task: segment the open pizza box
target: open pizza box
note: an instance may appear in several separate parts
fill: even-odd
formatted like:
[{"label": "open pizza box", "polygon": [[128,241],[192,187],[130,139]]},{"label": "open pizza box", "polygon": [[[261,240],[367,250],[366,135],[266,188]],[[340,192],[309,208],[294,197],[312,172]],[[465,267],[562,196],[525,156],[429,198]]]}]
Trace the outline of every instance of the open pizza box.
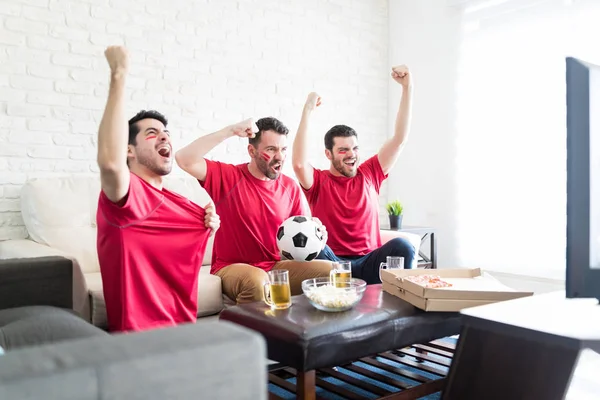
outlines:
[{"label": "open pizza box", "polygon": [[[519,292],[503,284],[488,274],[483,273],[479,268],[469,269],[461,268],[459,269],[402,269],[382,270],[381,273],[383,290],[404,300],[425,311],[438,311],[455,312],[466,308],[534,295],[532,292]],[[422,281],[417,278],[427,276],[436,276],[444,283],[452,285],[445,287],[426,287],[430,284],[427,279]],[[416,282],[411,280],[416,278]]]}]

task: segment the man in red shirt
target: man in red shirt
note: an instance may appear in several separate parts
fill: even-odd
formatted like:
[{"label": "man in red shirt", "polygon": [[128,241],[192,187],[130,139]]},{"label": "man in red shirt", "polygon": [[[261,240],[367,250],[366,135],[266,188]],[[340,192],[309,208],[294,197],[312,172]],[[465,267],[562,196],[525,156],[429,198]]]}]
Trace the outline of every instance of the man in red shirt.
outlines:
[{"label": "man in red shirt", "polygon": [[171,172],[173,156],[171,141],[165,116],[155,111],[141,111],[128,122],[125,116],[125,82],[128,74],[129,57],[125,48],[111,45],[105,52],[111,74],[108,99],[98,134],[98,163],[100,171],[101,185],[97,215],[97,248],[107,312],[109,331],[136,331],[196,321],[198,276],[209,235],[220,226],[213,204],[204,208],[177,194],[163,188],[163,177]]},{"label": "man in red shirt", "polygon": [[406,239],[396,238],[382,246],[379,227],[379,203],[378,199],[380,187],[395,163],[408,136],[411,111],[412,87],[410,73],[405,66],[392,67],[392,78],[402,86],[402,97],[396,120],[394,136],[383,145],[377,155],[371,157],[359,166],[359,152],[357,134],[352,128],[344,125],[336,125],[325,134],[325,153],[330,162],[329,170],[320,170],[312,167],[308,160],[308,124],[313,110],[320,105],[321,98],[315,93],[311,93],[307,99],[293,147],[293,168],[308,200],[313,216],[319,218],[329,229],[328,245],[317,258],[333,260],[343,259],[351,261],[353,277],[361,278],[370,284],[380,283],[379,274],[380,263],[385,262],[387,256],[403,256],[405,269],[411,267],[414,257],[414,248]]},{"label": "man in red shirt", "polygon": [[[250,119],[228,127],[214,133],[201,137],[176,153],[176,160],[179,166],[197,179],[207,191],[219,209],[223,224],[215,237],[211,273],[221,277],[223,292],[238,303],[258,301],[263,300],[263,285],[267,278],[267,271],[274,269],[288,269],[292,295],[301,294],[301,281],[310,278],[328,276],[331,269],[331,262],[321,261],[300,262],[287,260],[281,261],[276,241],[277,229],[283,221],[292,216],[307,214],[302,205],[302,193],[297,183],[281,172],[286,155],[288,129],[276,118],[262,118],[255,123]],[[248,151],[251,159],[249,163],[235,165],[204,159],[207,153],[226,139],[234,136],[249,138]]]}]

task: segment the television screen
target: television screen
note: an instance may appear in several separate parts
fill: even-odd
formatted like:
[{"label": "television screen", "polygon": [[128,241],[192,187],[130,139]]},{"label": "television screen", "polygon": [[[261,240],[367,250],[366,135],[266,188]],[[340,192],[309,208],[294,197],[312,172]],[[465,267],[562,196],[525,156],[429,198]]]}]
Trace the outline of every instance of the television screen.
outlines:
[{"label": "television screen", "polygon": [[566,60],[567,107],[567,248],[566,293],[568,298],[581,297],[594,297],[600,299],[600,67],[569,56]]}]

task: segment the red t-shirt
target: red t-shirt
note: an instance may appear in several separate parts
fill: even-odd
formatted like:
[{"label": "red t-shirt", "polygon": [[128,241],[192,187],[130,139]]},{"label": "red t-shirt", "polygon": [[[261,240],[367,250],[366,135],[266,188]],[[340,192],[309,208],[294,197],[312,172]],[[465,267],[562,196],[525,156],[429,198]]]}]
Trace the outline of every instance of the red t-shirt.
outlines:
[{"label": "red t-shirt", "polygon": [[337,256],[362,256],[382,246],[379,227],[379,204],[378,197],[381,184],[388,177],[384,173],[376,155],[367,160],[358,167],[357,175],[352,178],[332,175],[328,170],[320,170],[315,168],[313,173],[314,183],[309,190],[304,189],[313,217],[320,219],[327,229],[328,235],[327,243]]},{"label": "red t-shirt", "polygon": [[222,223],[215,236],[211,270],[212,275],[225,266],[237,263],[249,264],[268,271],[281,259],[276,241],[277,229],[284,220],[294,215],[305,215],[301,199],[302,194],[298,184],[289,177],[282,174],[278,179],[265,181],[256,178],[249,172],[247,164],[234,165],[207,160],[207,174],[204,182],[200,182],[213,200]]},{"label": "red t-shirt", "polygon": [[158,190],[131,172],[129,190],[125,204],[121,207],[109,200],[104,193],[100,193],[97,216],[97,247],[106,305],[109,331],[136,331],[196,321],[198,295],[197,291],[198,275],[210,232],[204,225],[205,210],[184,197],[165,189]]}]

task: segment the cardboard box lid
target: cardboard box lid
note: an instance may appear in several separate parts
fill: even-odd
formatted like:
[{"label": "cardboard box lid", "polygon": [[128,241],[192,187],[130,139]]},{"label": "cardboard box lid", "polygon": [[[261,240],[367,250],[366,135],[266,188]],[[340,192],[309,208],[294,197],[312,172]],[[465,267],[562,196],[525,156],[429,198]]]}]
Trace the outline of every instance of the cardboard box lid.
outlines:
[{"label": "cardboard box lid", "polygon": [[452,299],[428,299],[420,297],[399,288],[384,281],[382,285],[384,291],[401,299],[424,311],[441,312],[458,312],[466,308],[474,307],[484,305],[495,303],[496,301],[492,300]]},{"label": "cardboard box lid", "polygon": [[[464,268],[456,269],[437,269],[433,270],[415,269],[404,269],[382,270],[381,276],[383,281],[398,287],[402,290],[407,291],[417,296],[428,299],[452,299],[475,300],[506,300],[533,295],[533,292],[519,292],[503,284],[488,274],[483,274],[479,268],[468,269]],[[428,288],[403,278],[418,275],[435,275],[452,284],[452,287],[438,288]]]}]

